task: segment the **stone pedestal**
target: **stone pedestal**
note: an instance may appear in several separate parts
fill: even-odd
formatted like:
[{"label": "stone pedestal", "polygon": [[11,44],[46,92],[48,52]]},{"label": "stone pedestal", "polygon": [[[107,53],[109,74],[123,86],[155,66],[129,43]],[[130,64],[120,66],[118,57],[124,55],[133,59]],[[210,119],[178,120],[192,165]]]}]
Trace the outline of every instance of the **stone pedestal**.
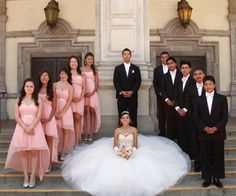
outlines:
[{"label": "stone pedestal", "polygon": [[112,82],[113,78],[114,67],[123,62],[121,53],[124,48],[129,48],[132,52],[132,62],[140,67],[142,78],[142,83],[139,92],[139,97],[138,116],[149,116],[149,93],[152,82],[149,76],[149,72],[151,67],[150,62],[149,34],[148,13],[148,1],[144,0],[97,0],[96,43],[96,49],[95,53],[96,57],[96,64],[99,65],[100,86],[100,90],[99,90],[102,114],[104,116],[113,116],[118,115],[115,94],[115,90]]},{"label": "stone pedestal", "polygon": [[6,1],[4,0],[0,0],[0,102],[1,100],[0,107],[0,118],[3,119],[7,119],[6,104],[6,93],[5,76],[5,48],[6,44],[5,43],[6,25],[7,18],[6,13]]},{"label": "stone pedestal", "polygon": [[230,115],[232,116],[236,116],[236,1],[234,0],[229,0],[229,14],[230,12],[229,18],[231,34],[231,72],[231,89],[230,93],[231,101],[231,108]]}]

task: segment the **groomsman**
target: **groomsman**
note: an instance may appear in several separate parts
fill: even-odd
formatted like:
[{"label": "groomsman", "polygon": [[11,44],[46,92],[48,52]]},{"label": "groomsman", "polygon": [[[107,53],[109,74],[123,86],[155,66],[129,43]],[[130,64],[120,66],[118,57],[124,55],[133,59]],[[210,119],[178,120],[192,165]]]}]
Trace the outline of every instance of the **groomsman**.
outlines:
[{"label": "groomsman", "polygon": [[133,126],[137,128],[137,119],[138,97],[138,91],[141,84],[141,76],[139,67],[135,65],[130,62],[132,57],[131,50],[127,48],[125,48],[122,52],[123,63],[115,67],[113,78],[113,81],[116,91],[117,104],[119,116],[120,116],[123,111],[129,111]]},{"label": "groomsman", "polygon": [[225,96],[218,94],[215,90],[216,86],[215,83],[215,79],[211,76],[206,76],[203,81],[205,92],[202,96],[197,99],[194,108],[194,113],[196,122],[198,126],[200,145],[201,162],[202,172],[202,176],[204,180],[202,187],[208,187],[212,182],[213,177],[213,184],[220,188],[224,186],[219,179],[225,177],[224,158],[224,141],[226,138],[226,133],[225,129],[228,119],[228,110],[227,99]]},{"label": "groomsman", "polygon": [[167,110],[167,137],[172,140],[176,140],[176,123],[177,113],[174,107],[174,101],[176,98],[177,92],[177,88],[178,82],[179,80],[182,76],[181,72],[177,69],[177,63],[174,57],[169,57],[166,62],[168,67],[168,72],[164,75],[162,85],[162,92],[161,92],[166,104]]},{"label": "groomsman", "polygon": [[[205,76],[204,72],[202,69],[198,68],[196,69],[195,69],[193,73],[193,77],[195,81],[195,85],[191,86],[189,89],[189,96],[188,94],[189,102],[189,111],[193,119],[193,106],[195,102],[198,97],[205,93],[203,86],[203,79]],[[190,138],[191,144],[190,146],[194,161],[194,172],[198,172],[201,170],[200,157],[200,150],[198,134],[197,124],[193,122],[196,122],[196,120],[192,119],[191,124],[192,122],[191,130],[190,134],[191,134]]]},{"label": "groomsman", "polygon": [[160,130],[159,136],[165,136],[166,134],[166,110],[167,110],[166,106],[165,101],[162,96],[161,89],[162,85],[162,81],[164,76],[168,71],[168,67],[166,63],[166,61],[169,57],[169,53],[165,51],[162,51],[160,55],[160,59],[161,65],[158,66],[154,69],[153,84],[155,91],[157,99],[157,105],[158,117],[159,123],[158,121],[159,128],[159,132]]},{"label": "groomsman", "polygon": [[178,114],[177,117],[177,142],[184,152],[185,152],[190,155],[190,148],[189,150],[190,142],[190,133],[191,121],[191,117],[189,109],[189,104],[188,95],[189,87],[190,87],[195,84],[194,80],[190,74],[191,70],[191,62],[186,60],[182,60],[181,63],[180,69],[182,74],[182,78],[180,78],[180,79],[177,86],[177,95],[174,101],[175,110],[176,110]]}]

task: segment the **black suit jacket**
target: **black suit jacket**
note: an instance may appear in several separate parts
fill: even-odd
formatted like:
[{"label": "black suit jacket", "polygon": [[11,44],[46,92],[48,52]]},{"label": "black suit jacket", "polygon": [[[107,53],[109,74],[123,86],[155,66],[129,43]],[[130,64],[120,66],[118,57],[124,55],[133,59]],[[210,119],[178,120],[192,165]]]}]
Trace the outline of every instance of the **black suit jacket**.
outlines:
[{"label": "black suit jacket", "polygon": [[187,81],[186,82],[184,89],[183,90],[183,85],[182,78],[179,78],[179,80],[177,84],[177,93],[176,97],[174,101],[174,105],[175,107],[178,106],[181,108],[187,108],[185,109],[189,110],[189,88],[195,84],[195,80],[193,79],[191,75],[190,75]]},{"label": "black suit jacket", "polygon": [[[196,83],[190,87],[189,88],[188,92],[189,108],[189,109],[192,113],[193,111],[194,104],[196,100],[199,96],[198,91],[196,84]],[[201,94],[202,96],[205,92],[203,87],[202,89],[202,94]]]},{"label": "black suit jacket", "polygon": [[130,65],[129,72],[128,76],[127,76],[124,64],[123,63],[115,67],[113,78],[113,82],[116,90],[116,98],[118,98],[122,96],[118,94],[122,91],[133,91],[133,93],[132,97],[134,97],[134,98],[138,96],[138,91],[141,84],[141,76],[139,67],[133,64]]},{"label": "black suit jacket", "polygon": [[177,95],[178,83],[179,80],[182,76],[181,72],[177,69],[175,80],[173,85],[171,77],[169,70],[165,75],[164,73],[162,84],[162,90],[161,90],[163,98],[165,99],[167,98],[171,100],[172,101],[174,101]]},{"label": "black suit jacket", "polygon": [[162,83],[164,75],[163,68],[163,67],[164,66],[160,65],[155,68],[153,74],[154,72],[153,79],[153,84],[156,95],[159,95],[161,93],[162,87]]},{"label": "black suit jacket", "polygon": [[[226,133],[225,129],[228,119],[228,110],[227,99],[225,96],[218,94],[215,92],[213,99],[212,105],[211,114],[209,114],[206,96],[205,97],[205,93],[197,99],[194,105],[194,114],[196,122],[195,122],[197,126],[198,124],[199,138],[201,140],[222,140],[226,139]],[[218,130],[213,134],[207,134],[204,130],[205,126],[212,127],[216,127]]]}]

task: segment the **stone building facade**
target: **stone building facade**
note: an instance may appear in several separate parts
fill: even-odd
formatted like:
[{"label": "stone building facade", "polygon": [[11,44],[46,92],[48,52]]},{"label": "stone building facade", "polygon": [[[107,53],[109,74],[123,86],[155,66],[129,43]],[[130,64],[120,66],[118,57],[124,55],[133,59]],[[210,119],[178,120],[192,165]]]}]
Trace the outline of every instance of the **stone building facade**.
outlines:
[{"label": "stone building facade", "polygon": [[24,79],[32,75],[34,70],[41,60],[46,64],[49,59],[58,63],[60,59],[73,55],[79,55],[82,63],[86,52],[90,51],[95,53],[97,67],[99,71],[100,85],[99,93],[103,118],[117,116],[115,93],[112,81],[114,66],[122,62],[121,50],[127,46],[133,50],[133,62],[140,66],[143,80],[139,94],[139,107],[138,112],[139,116],[145,117],[152,126],[156,126],[156,100],[152,85],[153,69],[158,63],[158,57],[161,51],[165,50],[178,59],[188,58],[197,64],[201,64],[208,74],[214,75],[217,81],[217,90],[227,96],[231,115],[236,117],[236,0],[187,0],[193,9],[191,21],[189,26],[185,31],[181,26],[177,17],[177,0],[62,0],[58,0],[60,12],[57,27],[51,31],[47,26],[43,9],[47,4],[49,0],[0,0],[0,76],[1,118],[14,118],[13,113],[14,103]]}]

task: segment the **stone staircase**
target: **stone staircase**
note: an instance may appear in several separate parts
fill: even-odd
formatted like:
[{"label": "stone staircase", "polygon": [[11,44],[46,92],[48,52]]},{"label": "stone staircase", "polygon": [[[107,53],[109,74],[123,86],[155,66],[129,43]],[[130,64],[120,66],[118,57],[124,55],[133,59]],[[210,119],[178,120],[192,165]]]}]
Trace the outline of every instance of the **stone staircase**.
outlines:
[{"label": "stone staircase", "polygon": [[[74,189],[67,185],[63,179],[60,172],[60,167],[62,162],[54,163],[52,173],[46,174],[42,182],[37,181],[37,186],[33,189],[22,189],[23,174],[12,170],[4,170],[5,160],[10,142],[13,133],[14,127],[14,122],[5,122],[7,123],[2,123],[2,127],[0,135],[0,196],[32,196],[30,195],[36,196],[40,195],[41,196],[78,196],[91,195],[80,189]],[[170,188],[165,192],[159,195],[164,196],[187,196],[191,195],[196,196],[219,196],[223,195],[232,196],[236,196],[236,118],[231,118],[227,126],[227,139],[225,142],[225,158],[226,174],[226,178],[222,180],[224,187],[223,189],[219,189],[214,186],[211,186],[207,188],[202,188],[201,185],[202,184],[201,173],[189,172],[182,182]],[[102,131],[98,136],[98,137],[108,136],[112,136],[112,128],[110,127],[115,127],[115,119],[113,124],[108,120],[111,124],[109,126],[106,124],[101,127],[103,127]],[[144,134],[153,134],[153,132],[144,132]],[[107,123],[105,118],[102,123]],[[142,121],[145,123],[145,120]]]}]

